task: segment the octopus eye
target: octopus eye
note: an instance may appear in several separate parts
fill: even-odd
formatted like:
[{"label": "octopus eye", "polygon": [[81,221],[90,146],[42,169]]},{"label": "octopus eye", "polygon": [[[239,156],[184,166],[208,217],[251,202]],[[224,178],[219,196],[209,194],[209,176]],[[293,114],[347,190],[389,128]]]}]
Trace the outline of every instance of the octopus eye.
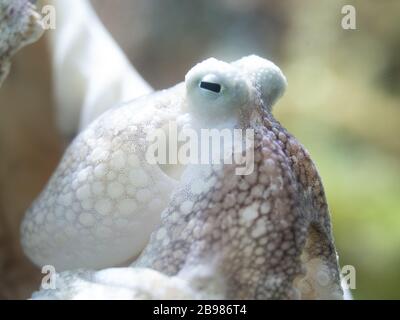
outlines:
[{"label": "octopus eye", "polygon": [[217,83],[209,82],[205,81],[201,81],[199,85],[200,87],[200,88],[211,91],[216,93],[220,93],[221,91],[221,85]]}]

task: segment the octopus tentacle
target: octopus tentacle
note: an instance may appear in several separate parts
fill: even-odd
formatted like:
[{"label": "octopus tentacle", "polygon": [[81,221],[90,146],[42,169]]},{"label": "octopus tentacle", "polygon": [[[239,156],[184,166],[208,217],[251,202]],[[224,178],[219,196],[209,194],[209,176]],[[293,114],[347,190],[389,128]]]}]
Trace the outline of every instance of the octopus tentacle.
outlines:
[{"label": "octopus tentacle", "polygon": [[174,195],[168,208],[163,212],[161,226],[153,234],[148,246],[133,266],[151,268],[172,276],[184,276],[200,265],[208,266],[213,274],[223,279],[220,289],[224,297],[232,299],[337,298],[342,297],[336,253],[331,232],[330,219],[319,176],[306,151],[269,113],[263,113],[261,124],[255,126],[256,137],[254,147],[255,168],[253,173],[247,176],[235,175],[235,165],[200,167],[187,167],[187,174],[191,177]]}]

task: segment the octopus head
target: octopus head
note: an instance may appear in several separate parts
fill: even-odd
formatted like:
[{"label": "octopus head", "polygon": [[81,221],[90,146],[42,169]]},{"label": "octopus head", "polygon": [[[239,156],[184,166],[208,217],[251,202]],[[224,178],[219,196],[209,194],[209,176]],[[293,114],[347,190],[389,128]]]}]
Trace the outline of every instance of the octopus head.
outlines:
[{"label": "octopus head", "polygon": [[281,97],[285,90],[286,86],[286,80],[280,69],[276,65],[269,61],[254,55],[250,55],[232,63],[228,63],[211,58],[204,61],[193,67],[187,74],[185,78],[187,102],[187,106],[190,113],[199,120],[201,124],[213,125],[217,122],[231,122],[236,123],[238,118],[242,119],[249,118],[258,106],[271,111],[273,104]]}]

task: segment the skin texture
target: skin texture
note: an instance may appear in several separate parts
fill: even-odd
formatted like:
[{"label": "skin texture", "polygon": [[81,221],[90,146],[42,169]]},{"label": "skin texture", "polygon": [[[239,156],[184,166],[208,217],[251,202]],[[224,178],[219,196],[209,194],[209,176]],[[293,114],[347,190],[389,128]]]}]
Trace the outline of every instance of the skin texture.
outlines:
[{"label": "skin texture", "polygon": [[[285,91],[286,81],[279,68],[270,62],[255,56],[249,56],[230,64],[214,59],[209,59],[195,66],[186,76],[185,83],[108,111],[78,136],[69,148],[50,182],[28,212],[22,225],[22,243],[28,256],[38,265],[53,264],[58,271],[73,268],[98,268],[117,265],[132,258],[146,248],[132,266],[152,269],[187,281],[193,290],[231,299],[341,298],[338,264],[331,230],[330,219],[321,180],[306,150],[272,117],[272,105]],[[146,134],[166,125],[171,120],[184,124],[196,130],[207,128],[254,129],[255,139],[241,155],[245,156],[250,149],[254,149],[254,170],[246,175],[237,175],[237,164],[204,165],[188,164],[178,182],[171,178],[157,165],[151,165],[143,159],[148,143],[145,138]],[[201,82],[206,80],[220,86],[220,93],[201,88]]]},{"label": "skin texture", "polygon": [[20,48],[37,40],[43,32],[39,20],[40,17],[38,13],[34,11],[34,7],[30,1],[26,0],[0,0],[0,71],[0,85],[4,80],[8,73],[10,68],[10,59]]},{"label": "skin texture", "polygon": [[169,90],[159,92],[107,112],[93,123],[75,139],[66,151],[62,160],[43,192],[27,212],[21,228],[23,248],[32,261],[39,266],[47,264],[54,265],[58,271],[82,267],[89,268],[99,268],[121,264],[139,254],[147,242],[150,234],[160,221],[160,213],[166,206],[176,182],[162,171],[158,165],[150,165],[145,159],[145,152],[149,143],[146,139],[148,133],[179,116],[182,103],[182,86],[177,86]]},{"label": "skin texture", "polygon": [[[248,100],[240,109],[235,127],[254,129],[255,170],[248,176],[235,175],[235,165],[208,166],[200,169],[192,167],[187,168],[188,178],[175,193],[169,206],[163,213],[161,227],[152,235],[149,245],[134,266],[151,268],[172,276],[177,274],[183,277],[199,266],[211,268],[210,272],[222,280],[223,296],[229,299],[282,299],[305,298],[342,298],[336,254],[332,236],[329,214],[321,181],[308,153],[297,140],[284,129],[271,115],[271,103],[280,95],[274,88],[275,96],[269,96],[270,102],[263,99],[264,93],[257,90],[263,86],[258,81],[279,82],[279,74],[268,72],[268,68],[255,72],[250,68],[245,69],[245,74],[251,80],[249,85],[253,91]],[[242,60],[236,65],[260,65],[264,63],[253,56]]]}]

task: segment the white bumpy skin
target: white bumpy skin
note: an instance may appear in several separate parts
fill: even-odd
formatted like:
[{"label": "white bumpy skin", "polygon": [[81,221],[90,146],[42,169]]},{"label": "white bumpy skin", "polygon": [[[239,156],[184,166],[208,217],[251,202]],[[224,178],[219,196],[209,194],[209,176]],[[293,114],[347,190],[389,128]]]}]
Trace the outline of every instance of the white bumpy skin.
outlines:
[{"label": "white bumpy skin", "polygon": [[123,106],[108,111],[95,121],[75,139],[67,149],[58,167],[42,193],[27,212],[21,228],[23,248],[32,261],[40,266],[48,264],[53,265],[59,270],[83,267],[96,268],[118,265],[138,254],[145,245],[151,232],[159,222],[161,212],[168,202],[170,193],[177,182],[170,178],[156,165],[149,165],[145,158],[145,152],[149,143],[146,139],[147,134],[179,116],[183,98],[182,85],[150,95]]},{"label": "white bumpy skin", "polygon": [[[64,157],[42,193],[27,212],[21,227],[22,245],[29,258],[39,266],[54,265],[58,271],[76,268],[100,268],[119,265],[137,256],[146,245],[151,233],[159,223],[161,212],[167,207],[171,194],[177,185],[177,181],[168,176],[158,165],[150,165],[145,158],[145,153],[150,142],[146,141],[147,134],[158,128],[166,127],[170,121],[188,118],[185,114],[188,110],[191,118],[210,121],[204,125],[209,128],[212,118],[224,117],[234,112],[235,108],[228,106],[236,104],[238,109],[246,107],[246,102],[253,93],[247,83],[253,73],[252,68],[258,67],[265,75],[278,70],[276,79],[268,79],[269,82],[279,81],[283,92],[285,80],[277,67],[266,60],[252,56],[238,61],[238,66],[213,59],[209,59],[193,68],[186,78],[186,85],[180,84],[170,89],[149,95],[117,108],[111,109],[95,121],[75,139],[66,151]],[[212,117],[202,117],[195,112],[191,114],[191,102],[196,101],[206,108],[207,101],[198,98],[198,89],[206,96],[214,93],[206,89],[197,88],[193,90],[189,88],[201,78],[209,81],[216,78],[224,85],[224,92],[220,98],[220,105],[224,112],[211,112]],[[273,93],[281,95],[280,91]]]}]

